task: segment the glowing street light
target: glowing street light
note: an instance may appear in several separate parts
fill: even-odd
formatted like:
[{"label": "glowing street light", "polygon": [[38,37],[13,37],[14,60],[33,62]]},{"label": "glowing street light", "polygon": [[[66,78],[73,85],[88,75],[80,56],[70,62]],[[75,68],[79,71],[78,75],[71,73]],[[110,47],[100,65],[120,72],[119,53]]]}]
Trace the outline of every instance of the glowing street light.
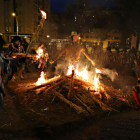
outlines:
[{"label": "glowing street light", "polygon": [[12,13],[12,16],[16,16],[16,14],[14,13]]},{"label": "glowing street light", "polygon": [[12,13],[12,16],[16,17],[16,21],[17,31],[17,37],[18,35],[18,18],[16,14],[17,13]]},{"label": "glowing street light", "polygon": [[77,38],[80,40],[81,38],[82,37]]},{"label": "glowing street light", "polygon": [[47,35],[47,38],[50,38],[50,35]]}]

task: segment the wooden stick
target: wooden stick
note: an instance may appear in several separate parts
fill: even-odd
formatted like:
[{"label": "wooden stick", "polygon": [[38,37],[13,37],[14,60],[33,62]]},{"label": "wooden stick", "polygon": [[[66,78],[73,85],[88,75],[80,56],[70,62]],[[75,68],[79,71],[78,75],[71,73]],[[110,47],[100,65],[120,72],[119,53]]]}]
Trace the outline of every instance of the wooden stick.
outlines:
[{"label": "wooden stick", "polygon": [[104,89],[103,91],[103,92],[106,97],[108,102],[111,98],[111,97]]},{"label": "wooden stick", "polygon": [[59,77],[55,77],[52,79],[48,80],[48,82],[44,84],[41,85],[37,85],[36,87],[36,85],[33,87],[27,90],[26,92],[29,92],[33,90],[38,89],[45,86],[50,85],[54,83],[59,82],[59,80],[61,80],[66,76],[62,77],[58,76]]},{"label": "wooden stick", "polygon": [[100,107],[104,110],[113,110],[113,109],[109,107],[105,104],[99,100],[87,90],[82,86],[83,90],[83,92],[85,92],[87,96],[100,105]]},{"label": "wooden stick", "polygon": [[63,79],[63,80],[58,83],[56,83],[52,86],[48,88],[48,89],[44,91],[45,93],[46,94],[52,90],[56,89],[57,88],[64,83],[68,82],[66,80],[66,78]]},{"label": "wooden stick", "polygon": [[54,96],[51,102],[51,105],[53,103],[56,98],[56,96]]},{"label": "wooden stick", "polygon": [[[90,90],[90,88],[88,88],[88,92],[90,92],[91,93],[92,91],[94,95],[97,91],[93,90],[95,91]],[[100,92],[98,92],[98,93],[100,100],[102,100],[102,96]]]},{"label": "wooden stick", "polygon": [[37,95],[38,95],[42,94],[44,90],[50,87],[49,85],[47,86],[39,88],[41,89],[36,89],[36,91],[35,91]]},{"label": "wooden stick", "polygon": [[87,111],[80,107],[68,100],[61,94],[54,90],[53,89],[53,93],[64,102],[70,106],[72,108],[79,114],[84,113],[85,115],[89,115]]},{"label": "wooden stick", "polygon": [[109,107],[105,104],[99,100],[93,95],[91,93],[87,92],[87,95],[92,98],[95,102],[99,104],[100,107],[104,110],[111,110],[109,111],[113,110],[113,109]]},{"label": "wooden stick", "polygon": [[72,93],[73,87],[73,82],[74,70],[72,70],[71,81],[70,82],[70,86],[67,98],[70,98]]},{"label": "wooden stick", "polygon": [[74,96],[82,105],[86,107],[86,108],[90,113],[94,115],[94,111],[83,102],[76,96]]},{"label": "wooden stick", "polygon": [[82,95],[78,94],[77,95],[85,104],[88,103],[89,103],[89,99],[87,98],[85,97],[87,96],[83,97]]}]

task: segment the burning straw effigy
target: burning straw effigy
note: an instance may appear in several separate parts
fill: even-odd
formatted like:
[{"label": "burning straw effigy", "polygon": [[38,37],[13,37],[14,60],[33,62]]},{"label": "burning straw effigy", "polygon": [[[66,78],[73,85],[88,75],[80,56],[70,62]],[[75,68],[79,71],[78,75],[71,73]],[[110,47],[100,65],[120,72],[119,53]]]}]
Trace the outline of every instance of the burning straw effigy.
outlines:
[{"label": "burning straw effigy", "polygon": [[50,94],[54,97],[53,98],[51,103],[55,102],[56,97],[57,98],[69,106],[79,114],[83,113],[86,115],[94,115],[95,113],[94,109],[99,109],[99,108],[104,111],[117,111],[118,108],[113,105],[114,101],[117,100],[121,100],[124,104],[128,106],[128,100],[123,96],[118,96],[118,90],[115,89],[111,87],[108,87],[100,83],[98,78],[95,74],[94,80],[89,82],[86,78],[86,70],[83,70],[84,73],[80,72],[77,72],[73,70],[70,74],[70,68],[67,74],[67,75],[61,77],[59,76],[55,77],[51,79],[47,80],[44,77],[44,72],[41,73],[41,76],[36,83],[27,89],[26,88],[26,93],[32,94],[31,93],[37,94],[35,95],[38,96],[42,94],[47,95],[45,94]]}]

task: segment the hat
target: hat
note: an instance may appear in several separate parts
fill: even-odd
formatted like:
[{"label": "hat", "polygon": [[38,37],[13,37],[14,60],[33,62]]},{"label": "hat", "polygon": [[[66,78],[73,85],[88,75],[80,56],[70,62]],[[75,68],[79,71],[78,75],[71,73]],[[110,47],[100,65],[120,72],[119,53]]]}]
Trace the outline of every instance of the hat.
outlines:
[{"label": "hat", "polygon": [[77,32],[76,31],[72,31],[71,34],[71,36],[77,35]]}]

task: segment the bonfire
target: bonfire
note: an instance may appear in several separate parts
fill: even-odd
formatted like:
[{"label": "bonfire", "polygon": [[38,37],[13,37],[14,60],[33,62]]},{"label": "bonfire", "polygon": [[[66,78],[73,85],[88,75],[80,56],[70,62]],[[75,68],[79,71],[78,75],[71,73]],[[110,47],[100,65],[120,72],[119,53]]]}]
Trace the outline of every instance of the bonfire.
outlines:
[{"label": "bonfire", "polygon": [[[83,68],[82,71],[79,71],[78,68],[74,70],[72,65],[70,65],[67,74],[64,76],[57,76],[53,78],[49,79],[45,79],[45,75],[42,71],[40,77],[38,80],[34,85],[34,86],[30,88],[25,91],[29,93],[33,92],[37,94],[35,95],[46,94],[52,94],[53,98],[52,103],[56,98],[56,97],[63,101],[63,102],[67,104],[72,108],[79,114],[83,113],[87,115],[95,114],[93,108],[97,108],[98,105],[102,110],[107,111],[116,111],[116,109],[111,107],[111,101],[113,104],[113,99],[118,97],[114,94],[107,93],[111,90],[115,93],[116,91],[115,89],[106,86],[101,83],[100,82],[98,75],[98,73],[102,72],[98,69],[96,69],[94,78],[92,80],[90,77],[87,68]],[[127,102],[126,99],[125,102]],[[119,100],[121,99],[120,97]]]}]

